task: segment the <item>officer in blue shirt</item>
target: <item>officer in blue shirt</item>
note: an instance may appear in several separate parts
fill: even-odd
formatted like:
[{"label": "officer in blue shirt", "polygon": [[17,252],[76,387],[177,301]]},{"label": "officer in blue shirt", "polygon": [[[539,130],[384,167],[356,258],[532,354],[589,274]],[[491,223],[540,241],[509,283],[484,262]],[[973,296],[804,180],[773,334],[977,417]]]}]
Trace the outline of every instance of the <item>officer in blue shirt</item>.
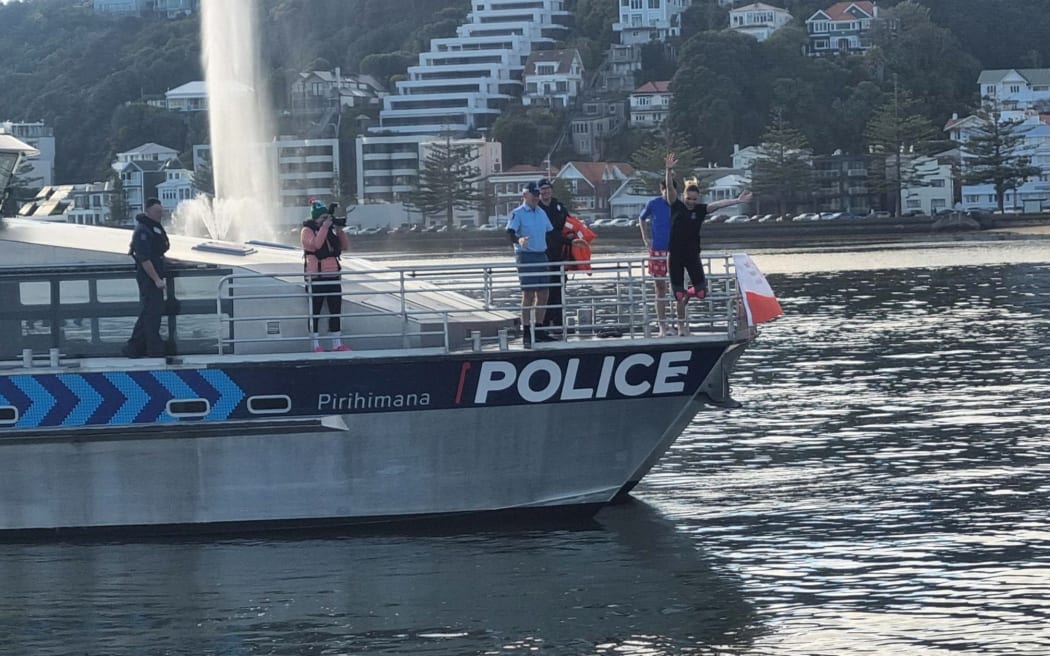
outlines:
[{"label": "officer in blue shirt", "polygon": [[521,314],[524,346],[530,349],[533,341],[554,341],[546,332],[540,331],[532,335],[534,313],[536,326],[543,324],[551,276],[548,268],[546,233],[554,229],[545,211],[539,207],[540,190],[536,182],[531,182],[522,190],[523,204],[513,211],[507,225],[507,232],[514,247],[522,294]]},{"label": "officer in blue shirt", "polygon": [[141,305],[140,314],[134,326],[132,335],[121,351],[125,356],[133,358],[165,356],[165,347],[160,335],[160,327],[163,314],[166,267],[165,253],[169,250],[169,240],[161,221],[164,209],[159,198],[148,198],[143,212],[136,216],[136,223],[129,251],[136,263],[136,277]]}]

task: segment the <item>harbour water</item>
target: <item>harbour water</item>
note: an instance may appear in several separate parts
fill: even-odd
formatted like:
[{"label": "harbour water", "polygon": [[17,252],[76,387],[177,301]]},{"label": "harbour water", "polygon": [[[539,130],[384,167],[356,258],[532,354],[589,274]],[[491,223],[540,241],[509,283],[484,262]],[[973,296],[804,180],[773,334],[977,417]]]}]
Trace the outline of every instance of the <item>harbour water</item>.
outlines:
[{"label": "harbour water", "polygon": [[543,525],[460,526],[368,533],[86,543],[0,543],[0,654],[66,655],[591,654],[889,655],[918,656],[947,654],[1046,655],[1050,643],[1050,241],[1031,240],[880,248],[755,253],[787,314],[768,326],[739,364],[733,392],[744,408],[703,412],[635,493],[636,501],[603,510],[592,521]]}]

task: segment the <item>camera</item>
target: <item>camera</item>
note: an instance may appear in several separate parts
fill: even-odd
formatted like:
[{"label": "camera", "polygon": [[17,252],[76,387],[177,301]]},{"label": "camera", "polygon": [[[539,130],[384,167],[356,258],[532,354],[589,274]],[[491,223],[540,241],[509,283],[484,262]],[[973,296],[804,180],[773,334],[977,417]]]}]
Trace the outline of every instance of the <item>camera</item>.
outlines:
[{"label": "camera", "polygon": [[345,227],[347,223],[347,216],[337,217],[335,213],[339,205],[336,201],[328,205],[326,213],[332,216],[332,223],[338,226]]}]

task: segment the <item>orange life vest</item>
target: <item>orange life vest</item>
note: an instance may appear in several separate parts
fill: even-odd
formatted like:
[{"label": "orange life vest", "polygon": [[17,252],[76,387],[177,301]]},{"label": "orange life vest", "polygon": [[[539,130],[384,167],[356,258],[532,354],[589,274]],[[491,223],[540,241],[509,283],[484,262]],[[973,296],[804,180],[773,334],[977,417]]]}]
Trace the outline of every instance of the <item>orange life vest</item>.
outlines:
[{"label": "orange life vest", "polygon": [[591,248],[590,243],[595,239],[596,235],[585,223],[574,216],[567,215],[562,234],[575,240],[582,240],[587,243],[581,245],[575,244],[571,246],[571,257],[572,261],[565,264],[565,269],[569,271],[590,271]]}]

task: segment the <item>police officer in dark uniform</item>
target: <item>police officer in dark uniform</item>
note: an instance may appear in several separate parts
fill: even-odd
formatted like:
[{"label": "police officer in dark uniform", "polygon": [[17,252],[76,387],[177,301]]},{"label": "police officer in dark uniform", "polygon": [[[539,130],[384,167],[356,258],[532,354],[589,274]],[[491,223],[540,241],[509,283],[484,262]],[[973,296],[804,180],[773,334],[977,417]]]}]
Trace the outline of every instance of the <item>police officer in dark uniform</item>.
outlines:
[{"label": "police officer in dark uniform", "polygon": [[566,236],[563,231],[569,211],[560,201],[553,197],[553,183],[549,178],[542,178],[538,183],[540,194],[539,206],[545,211],[553,227],[552,231],[546,233],[548,261],[552,263],[551,285],[548,291],[547,308],[543,325],[550,328],[560,328],[563,324],[562,290],[564,282],[564,273],[561,268],[560,263],[571,259],[572,236]]},{"label": "police officer in dark uniform", "polygon": [[160,335],[160,326],[163,314],[166,267],[165,253],[169,250],[169,240],[161,221],[164,209],[159,198],[148,198],[143,212],[136,216],[136,223],[129,251],[136,263],[136,273],[141,309],[130,338],[122,350],[123,355],[131,358],[152,357],[165,357],[165,347]]}]

